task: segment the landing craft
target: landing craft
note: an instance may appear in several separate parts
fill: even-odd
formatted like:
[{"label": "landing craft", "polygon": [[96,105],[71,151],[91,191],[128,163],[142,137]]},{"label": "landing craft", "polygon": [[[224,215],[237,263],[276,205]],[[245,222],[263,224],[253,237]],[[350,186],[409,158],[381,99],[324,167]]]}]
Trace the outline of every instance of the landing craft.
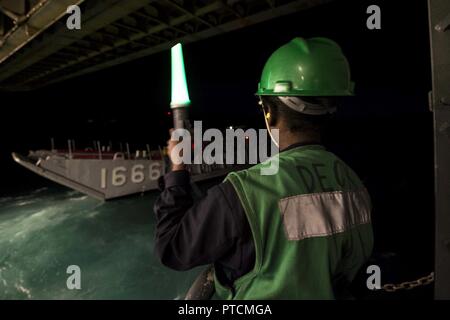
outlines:
[{"label": "landing craft", "polygon": [[[132,154],[111,151],[105,152],[94,152],[90,150],[38,150],[32,151],[26,156],[16,153],[12,153],[12,157],[17,163],[39,175],[62,185],[101,200],[107,200],[158,189],[158,178],[165,173],[167,161],[163,155],[157,150],[148,152],[139,150]],[[190,169],[193,181],[197,182],[222,176],[233,170],[233,166],[225,165],[191,165]]]},{"label": "landing craft", "polygon": [[[69,140],[67,149],[61,150],[54,149],[52,144],[52,149],[32,151],[26,156],[15,153],[11,153],[14,161],[37,174],[55,182],[101,200],[107,200],[158,189],[158,178],[164,175],[169,164],[169,159],[164,154],[162,150],[137,150],[131,154],[128,145],[126,152],[112,150],[97,143],[94,150],[90,148],[76,151],[74,142]],[[190,103],[187,86],[181,44],[177,44],[171,49],[172,59],[172,100],[171,105],[174,115],[174,125],[178,128],[190,128],[190,123],[188,118],[187,107]],[[222,176],[231,171],[243,167],[224,164],[194,164],[188,166],[193,182],[197,182]]]}]

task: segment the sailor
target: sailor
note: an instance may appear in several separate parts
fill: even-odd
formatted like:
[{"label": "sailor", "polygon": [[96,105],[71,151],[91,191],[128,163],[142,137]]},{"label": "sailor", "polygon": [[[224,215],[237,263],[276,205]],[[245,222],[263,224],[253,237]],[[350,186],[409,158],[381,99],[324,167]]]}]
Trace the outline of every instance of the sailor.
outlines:
[{"label": "sailor", "polygon": [[[295,38],[274,52],[264,66],[257,93],[269,132],[278,128],[279,136],[271,135],[280,150],[278,172],[273,175],[261,175],[260,164],[242,171],[230,173],[222,183],[211,188],[205,196],[198,201],[193,200],[189,174],[183,165],[173,165],[172,172],[165,175],[161,184],[162,192],[154,207],[157,219],[155,251],[164,265],[177,270],[186,270],[200,265],[213,264],[216,296],[220,299],[337,299],[349,297],[348,289],[357,272],[371,255],[373,241],[370,198],[367,191],[354,171],[321,144],[321,132],[331,113],[335,111],[334,101],[339,97],[353,95],[353,90],[348,63],[340,48],[334,41],[324,38]],[[170,151],[177,142],[169,142]]]}]

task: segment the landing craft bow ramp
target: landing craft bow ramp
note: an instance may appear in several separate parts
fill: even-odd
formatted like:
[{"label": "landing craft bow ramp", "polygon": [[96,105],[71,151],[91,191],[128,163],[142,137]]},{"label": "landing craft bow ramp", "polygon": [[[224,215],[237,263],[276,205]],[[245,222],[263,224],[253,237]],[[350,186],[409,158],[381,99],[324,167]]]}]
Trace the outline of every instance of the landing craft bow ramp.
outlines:
[{"label": "landing craft bow ramp", "polygon": [[[94,0],[0,0],[0,90],[29,90],[143,57],[169,48],[177,42],[187,43],[207,38],[322,4],[332,0],[220,0]],[[69,30],[67,26],[68,13],[67,8],[72,5],[78,5],[81,10],[81,30]]]}]

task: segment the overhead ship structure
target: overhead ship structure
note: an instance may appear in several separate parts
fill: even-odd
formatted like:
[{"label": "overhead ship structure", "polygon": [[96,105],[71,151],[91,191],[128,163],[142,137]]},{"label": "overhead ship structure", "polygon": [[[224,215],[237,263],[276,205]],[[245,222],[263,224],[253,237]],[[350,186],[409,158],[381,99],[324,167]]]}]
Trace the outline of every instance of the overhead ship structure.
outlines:
[{"label": "overhead ship structure", "polygon": [[[28,90],[99,70],[153,54],[169,48],[178,42],[187,43],[204,39],[325,3],[331,0],[266,0],[224,0],[220,1],[208,0],[189,1],[183,0],[0,0],[0,90]],[[71,13],[66,10],[73,5],[77,5],[81,10],[81,29],[68,30],[67,21]]]}]

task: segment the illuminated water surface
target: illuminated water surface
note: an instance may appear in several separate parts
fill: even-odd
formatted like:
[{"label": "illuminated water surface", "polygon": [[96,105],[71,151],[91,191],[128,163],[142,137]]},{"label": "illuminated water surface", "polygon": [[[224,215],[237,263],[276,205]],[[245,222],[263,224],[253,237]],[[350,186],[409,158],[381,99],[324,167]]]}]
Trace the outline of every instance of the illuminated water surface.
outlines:
[{"label": "illuminated water surface", "polygon": [[[178,272],[170,270],[160,264],[153,253],[153,243],[155,223],[152,207],[157,195],[156,192],[109,202],[102,202],[68,189],[51,186],[36,190],[31,193],[0,198],[0,299],[177,299],[182,297],[194,279],[199,269],[188,272]],[[69,290],[66,285],[68,275],[66,271],[69,265],[78,265],[81,269],[81,290]]]}]

